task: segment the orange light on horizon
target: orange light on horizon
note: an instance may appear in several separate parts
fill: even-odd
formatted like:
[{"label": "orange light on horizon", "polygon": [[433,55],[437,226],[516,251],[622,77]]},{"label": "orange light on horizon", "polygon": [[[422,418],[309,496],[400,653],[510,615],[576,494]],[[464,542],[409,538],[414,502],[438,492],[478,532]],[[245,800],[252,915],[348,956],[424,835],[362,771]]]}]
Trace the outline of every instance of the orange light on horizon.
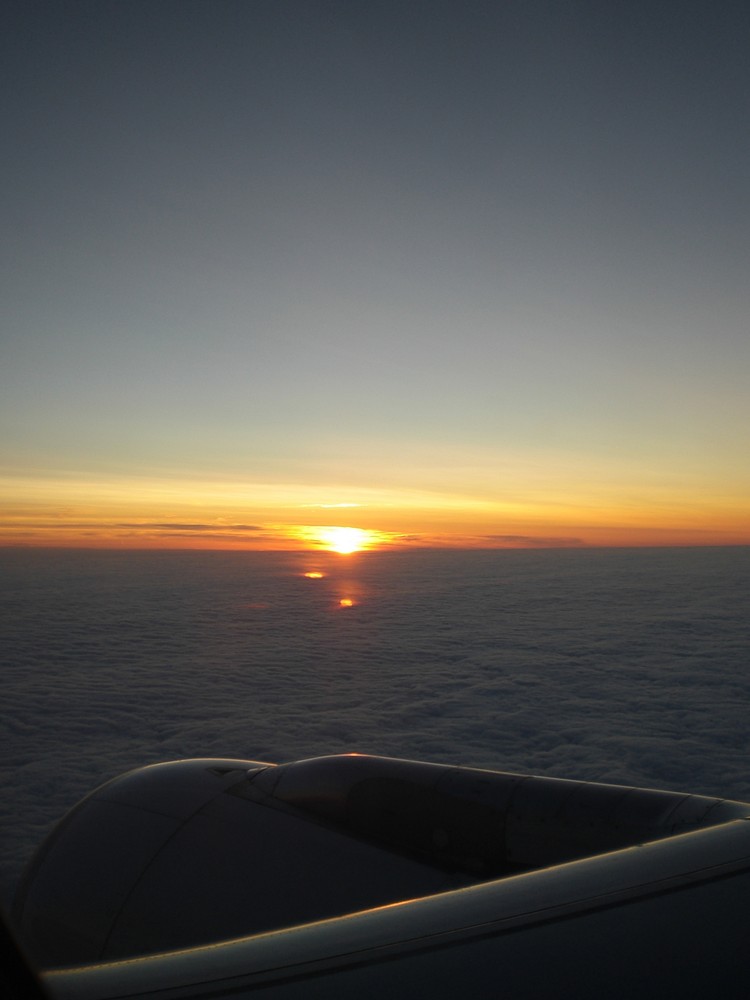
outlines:
[{"label": "orange light on horizon", "polygon": [[353,553],[373,546],[376,541],[376,533],[368,530],[354,527],[334,526],[319,529],[318,540],[324,548],[345,555]]},{"label": "orange light on horizon", "polygon": [[339,606],[343,608],[348,608],[353,607],[355,602],[350,598],[341,598],[339,601]]},{"label": "orange light on horizon", "polygon": [[[528,489],[521,478],[509,492],[514,501],[391,489],[361,494],[359,503],[333,504],[322,502],[330,492],[319,485],[258,484],[130,476],[22,475],[0,474],[0,546],[121,549],[174,549],[306,552],[305,562],[295,564],[297,574],[316,580],[317,567],[304,574],[304,567],[330,566],[329,560],[357,558],[356,553],[436,548],[535,548],[750,545],[747,489],[743,472],[725,485],[686,478],[675,486],[653,473],[641,483],[628,468],[618,477],[587,473],[583,466],[574,487],[560,472],[559,483],[551,474],[549,490],[529,473]],[[313,508],[327,511],[320,518],[346,517],[346,524],[309,523]]]},{"label": "orange light on horizon", "polygon": [[317,571],[308,571],[303,574],[304,577],[310,579],[320,579],[324,578],[324,573]]}]

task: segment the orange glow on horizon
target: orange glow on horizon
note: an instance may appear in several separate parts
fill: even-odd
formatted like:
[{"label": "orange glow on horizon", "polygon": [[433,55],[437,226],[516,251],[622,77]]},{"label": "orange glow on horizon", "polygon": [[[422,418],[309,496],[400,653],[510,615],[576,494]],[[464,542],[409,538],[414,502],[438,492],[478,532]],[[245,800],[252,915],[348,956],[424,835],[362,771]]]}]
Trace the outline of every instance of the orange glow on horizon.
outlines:
[{"label": "orange glow on horizon", "polygon": [[341,598],[339,601],[339,606],[343,608],[348,608],[353,607],[355,602],[350,598]]},{"label": "orange glow on horizon", "polygon": [[320,579],[324,578],[324,573],[317,571],[308,571],[303,574],[304,577],[310,579]]},{"label": "orange glow on horizon", "polygon": [[333,527],[322,532],[321,537],[324,543],[333,551],[343,554],[348,554],[364,549],[370,541],[369,533],[362,529],[349,527]]},{"label": "orange glow on horizon", "polygon": [[484,523],[471,524],[462,519],[457,523],[433,524],[428,517],[421,529],[411,525],[401,534],[384,532],[384,541],[367,542],[361,546],[331,543],[295,526],[269,526],[267,530],[250,533],[241,530],[181,529],[181,525],[134,523],[124,526],[103,518],[83,526],[60,519],[56,524],[35,524],[32,519],[23,524],[0,524],[0,546],[18,548],[67,548],[235,551],[326,551],[343,557],[367,551],[432,548],[489,549],[530,548],[553,548],[745,546],[750,544],[750,532],[745,525],[717,522],[679,524],[615,523],[611,524],[539,523]]},{"label": "orange glow on horizon", "polygon": [[[750,506],[745,488],[668,491],[662,486],[629,491],[618,485],[568,488],[566,481],[547,491],[505,487],[502,498],[455,494],[373,491],[347,514],[347,525],[310,524],[310,507],[328,507],[322,487],[242,486],[233,481],[203,484],[186,480],[116,477],[17,477],[0,474],[0,546],[120,549],[172,549],[323,552],[344,557],[372,550],[431,548],[493,549],[520,548],[715,546],[750,544]],[[322,503],[299,502],[315,499],[317,489]]]},{"label": "orange glow on horizon", "polygon": [[357,552],[378,547],[384,537],[381,533],[373,530],[349,526],[322,526],[318,527],[303,527],[292,532],[304,540],[313,547],[320,548],[343,555],[347,555]]}]

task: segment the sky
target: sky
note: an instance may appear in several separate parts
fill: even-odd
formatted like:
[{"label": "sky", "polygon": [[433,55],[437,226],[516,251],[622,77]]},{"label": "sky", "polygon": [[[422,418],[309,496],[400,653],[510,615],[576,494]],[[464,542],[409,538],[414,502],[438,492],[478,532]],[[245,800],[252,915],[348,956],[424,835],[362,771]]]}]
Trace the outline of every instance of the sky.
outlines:
[{"label": "sky", "polygon": [[4,151],[0,180],[4,225],[0,338],[0,544],[160,547],[330,547],[333,526],[359,528],[366,545],[540,546],[750,544],[749,225],[750,10],[744,2],[628,2],[271,0],[22,2],[5,8],[1,47]]}]

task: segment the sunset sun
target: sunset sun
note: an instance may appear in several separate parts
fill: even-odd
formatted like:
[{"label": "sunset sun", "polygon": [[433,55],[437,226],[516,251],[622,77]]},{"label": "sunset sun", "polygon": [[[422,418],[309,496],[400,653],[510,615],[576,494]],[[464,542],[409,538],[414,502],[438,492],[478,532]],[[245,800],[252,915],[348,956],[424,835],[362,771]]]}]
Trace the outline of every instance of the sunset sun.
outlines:
[{"label": "sunset sun", "polygon": [[320,532],[320,539],[326,548],[340,554],[349,554],[367,547],[371,541],[370,533],[362,529],[351,527],[342,527],[337,526],[324,529]]}]

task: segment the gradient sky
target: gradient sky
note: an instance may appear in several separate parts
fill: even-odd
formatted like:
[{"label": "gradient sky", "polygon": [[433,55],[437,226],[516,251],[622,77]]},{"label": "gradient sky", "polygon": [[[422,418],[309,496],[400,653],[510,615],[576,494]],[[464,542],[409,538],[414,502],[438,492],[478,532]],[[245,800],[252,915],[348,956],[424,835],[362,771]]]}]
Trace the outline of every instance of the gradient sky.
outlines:
[{"label": "gradient sky", "polygon": [[750,205],[750,9],[746,2],[390,0],[178,0],[23,3],[7,5],[2,32],[4,249],[0,370],[0,544],[275,546],[314,540],[315,525],[354,524],[400,542],[493,545],[750,543]]}]

